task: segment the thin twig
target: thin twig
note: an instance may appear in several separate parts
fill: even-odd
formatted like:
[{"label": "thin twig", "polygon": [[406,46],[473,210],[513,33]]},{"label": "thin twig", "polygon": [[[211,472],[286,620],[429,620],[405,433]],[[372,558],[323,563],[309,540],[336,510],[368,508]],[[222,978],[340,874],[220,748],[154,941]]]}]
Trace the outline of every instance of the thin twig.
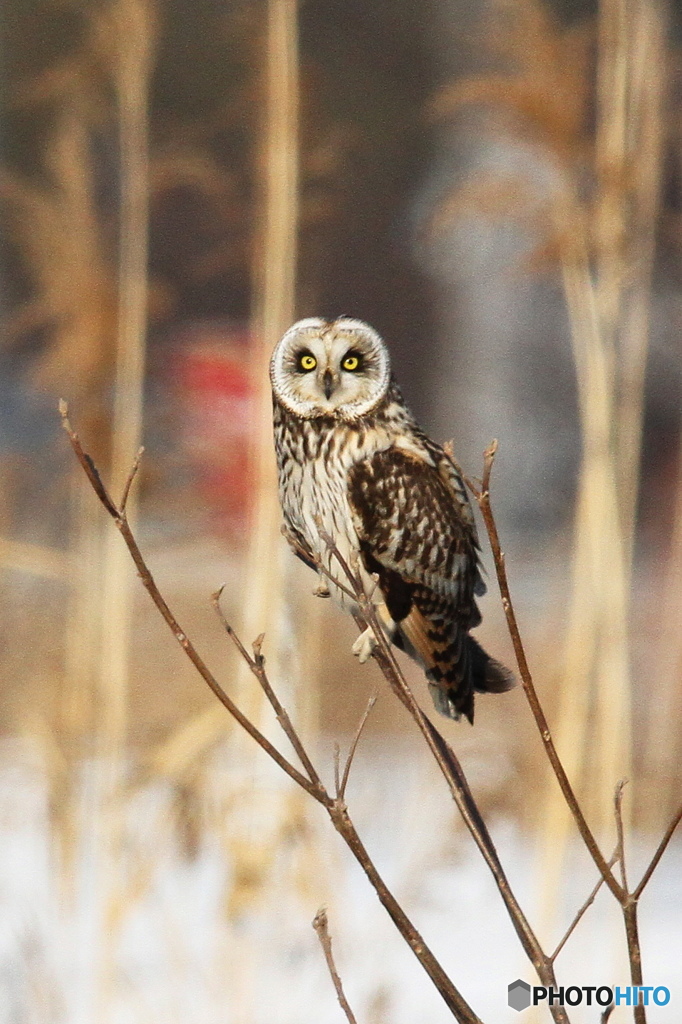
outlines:
[{"label": "thin twig", "polygon": [[290,763],[240,710],[225,692],[208,668],[177,621],[159,590],[144,560],[127,520],[113,502],[92,459],[84,451],[78,436],[73,430],[69,421],[67,403],[62,400],[59,407],[63,426],[69,437],[73,449],[102,505],[113,519],[127,546],[142,582],[178,642],[215,695],[237,721],[281,768],[288,775],[319,802],[325,803],[329,798],[322,787],[313,783],[303,775]]},{"label": "thin twig", "polygon": [[[599,879],[591,892],[572,920],[567,930],[550,957],[550,961],[554,962],[586,912],[593,903],[600,889],[604,883],[604,878],[601,874]],[[613,866],[619,856],[619,846],[617,846],[609,862],[609,867]]]},{"label": "thin twig", "polygon": [[638,900],[656,868],[668,845],[682,818],[682,805],[671,821],[650,863],[646,869],[640,882],[633,893],[633,899]]},{"label": "thin twig", "polygon": [[628,893],[627,875],[625,855],[624,832],[622,809],[622,805],[623,791],[626,784],[625,780],[620,780],[616,786],[614,798],[614,809],[616,825],[618,845],[618,859],[620,863],[620,867],[622,886],[625,893]]},{"label": "thin twig", "polygon": [[[491,836],[477,806],[457,757],[451,747],[419,706],[393,654],[390,643],[378,619],[374,605],[368,601],[359,572],[353,572],[332,538],[319,524],[320,536],[340,566],[352,587],[359,610],[354,616],[359,631],[371,628],[377,644],[373,655],[392,690],[402,702],[422,733],[445,779],[462,818],[491,872],[524,950],[535,969],[543,985],[557,987],[553,964],[544,952],[533,930],[514,895]],[[564,1007],[553,1004],[550,1008],[554,1020],[560,1024],[569,1021]]]},{"label": "thin twig", "polygon": [[340,1005],[347,1019],[350,1024],[358,1024],[344,993],[342,983],[334,962],[331,938],[328,931],[328,923],[326,911],[323,907],[318,912],[313,921],[312,925],[319,939],[338,999]]},{"label": "thin twig", "polygon": [[283,526],[281,532],[287,541],[292,551],[305,563],[309,565],[312,563],[316,571],[335,586],[347,597],[353,602],[357,599],[354,592],[343,584],[339,579],[331,574],[330,570],[326,568],[319,557],[313,553],[308,551],[297,544],[295,540]]},{"label": "thin twig", "polygon": [[540,734],[545,750],[566,802],[573,816],[580,834],[597,867],[614,896],[622,906],[626,894],[608,865],[585,818],[555,747],[546,717],[539,701],[526,656],[512,602],[506,571],[505,560],[491,506],[489,485],[491,472],[497,447],[497,441],[493,441],[484,454],[484,470],[480,489],[468,479],[464,479],[480,507],[489,538],[508,628],[513,644],[523,689]]},{"label": "thin twig", "polygon": [[[79,439],[69,424],[67,403],[61,401],[60,406],[62,422],[76,456],[103,506],[113,519],[123,538],[145,588],[175,637],[196,669],[215,695],[239,724],[283,770],[295,782],[325,808],[335,829],[343,839],[363,870],[382,904],[459,1024],[483,1024],[455,986],[383,880],[362,842],[350,818],[344,800],[332,798],[321,782],[316,785],[299,772],[244,715],[224,691],[207,667],[180,626],[160,592],[146,564],[127,521],[110,497],[92,460],[84,451]],[[229,632],[252,672],[257,667],[267,697],[277,713],[277,707],[283,710],[267,680],[258,640],[252,658],[237,637]]]},{"label": "thin twig", "polygon": [[261,653],[261,649],[264,638],[262,633],[253,644],[254,656],[251,658],[232,627],[227,621],[220,604],[220,599],[224,588],[224,584],[212,597],[212,604],[227,634],[232,640],[262,688],[275,713],[277,720],[296,753],[311,782],[318,787],[321,787],[320,777],[313,764],[290,719],[288,713],[277,697],[270,684],[265,671],[265,660]]},{"label": "thin twig", "polygon": [[130,471],[126,479],[119,508],[120,513],[122,517],[126,518],[126,509],[131,487],[137,475],[144,452],[144,446],[140,447],[134,460]]},{"label": "thin twig", "polygon": [[376,704],[377,698],[375,694],[369,700],[361,719],[357,729],[349,751],[339,789],[337,791],[337,795],[342,799],[344,798],[347,785],[352,764],[360,738],[364,729],[370,714]]},{"label": "thin twig", "polygon": [[334,786],[337,798],[342,799],[341,794],[341,783],[340,760],[340,748],[338,742],[335,742],[333,749]]},{"label": "thin twig", "polygon": [[601,1024],[607,1024],[615,1008],[615,1003],[611,1003],[603,1012],[601,1018]]}]

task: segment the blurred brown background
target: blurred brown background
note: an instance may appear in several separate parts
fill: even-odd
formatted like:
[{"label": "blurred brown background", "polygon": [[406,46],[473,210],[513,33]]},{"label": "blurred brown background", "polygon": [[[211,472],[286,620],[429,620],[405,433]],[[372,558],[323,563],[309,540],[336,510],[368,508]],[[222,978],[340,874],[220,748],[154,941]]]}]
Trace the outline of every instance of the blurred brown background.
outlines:
[{"label": "blurred brown background", "polygon": [[[391,780],[422,771],[420,748],[373,665],[359,668],[350,656],[353,623],[311,595],[315,580],[283,547],[274,495],[266,360],[280,333],[298,317],[350,315],[369,321],[386,338],[404,395],[427,431],[453,444],[466,473],[477,476],[490,438],[500,439],[492,493],[517,609],[540,691],[569,769],[602,836],[610,835],[612,790],[620,777],[630,778],[628,820],[638,838],[656,834],[679,800],[682,576],[680,177],[680,23],[678,7],[641,0],[467,3],[462,0],[327,2],[177,0],[15,1],[4,4],[0,199],[4,219],[0,324],[0,719],[5,773],[19,772],[43,796],[26,844],[44,843],[51,863],[41,882],[55,902],[52,923],[33,932],[21,915],[1,958],[14,1006],[2,1020],[170,1019],[145,984],[122,968],[125,930],[154,891],[155,849],[140,838],[138,801],[152,801],[157,844],[192,862],[215,843],[229,876],[212,883],[222,965],[237,942],[247,978],[258,975],[257,917],[288,877],[314,903],[320,843],[303,806],[263,769],[259,753],[237,737],[138,585],[118,538],[89,493],[59,425],[57,399],[68,399],[73,424],[117,495],[140,443],[146,450],[132,512],[148,563],[184,628],[251,714],[271,730],[265,710],[210,609],[209,597],[223,582],[225,613],[246,641],[264,631],[272,678],[308,738],[330,765],[332,743],[351,734],[374,686],[381,695],[364,743]],[[476,727],[444,725],[492,815],[519,830],[540,864],[536,898],[549,926],[559,912],[552,895],[573,853],[567,821],[551,787],[521,694],[478,700]],[[202,1020],[270,1020],[246,984],[230,976],[224,991],[203,1003]],[[482,545],[490,580],[481,635],[490,652],[512,664],[488,548]],[[63,964],[43,964],[44,987],[32,988],[31,956],[56,942],[52,928],[70,937],[76,982],[65,997]],[[390,978],[368,999],[366,1020],[388,1020]],[[408,677],[428,707],[423,678],[406,662]],[[120,993],[124,974],[148,1010]],[[384,842],[406,843],[388,824]],[[274,956],[287,957],[286,935]]]}]

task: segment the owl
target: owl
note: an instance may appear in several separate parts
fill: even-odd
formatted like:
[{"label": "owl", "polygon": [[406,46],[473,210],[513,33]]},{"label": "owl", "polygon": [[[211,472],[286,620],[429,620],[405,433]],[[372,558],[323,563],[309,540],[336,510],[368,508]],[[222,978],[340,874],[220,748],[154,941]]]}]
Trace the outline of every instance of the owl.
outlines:
[{"label": "owl", "polygon": [[[349,611],[357,611],[338,562],[322,536],[329,535],[348,564],[357,564],[367,594],[371,594],[381,623],[392,643],[413,658],[424,669],[437,711],[457,720],[462,714],[473,723],[475,692],[503,692],[513,685],[512,673],[486,653],[469,632],[482,621],[475,599],[486,591],[480,572],[476,527],[460,471],[448,454],[422,431],[407,407],[391,372],[388,349],[376,331],[361,321],[344,317],[331,322],[316,317],[294,323],[275,347],[270,364],[276,456],[285,535],[298,557],[323,576],[317,594],[331,597]],[[370,657],[377,640],[369,628],[353,644],[353,652],[362,663]]]}]

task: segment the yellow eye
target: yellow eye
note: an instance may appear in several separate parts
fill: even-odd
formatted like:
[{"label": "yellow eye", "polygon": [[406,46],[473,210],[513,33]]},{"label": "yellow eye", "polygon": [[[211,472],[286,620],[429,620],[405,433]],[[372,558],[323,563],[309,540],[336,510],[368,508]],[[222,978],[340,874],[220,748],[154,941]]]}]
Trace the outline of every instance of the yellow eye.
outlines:
[{"label": "yellow eye", "polygon": [[299,358],[299,366],[301,370],[308,372],[314,369],[317,365],[317,360],[311,353],[304,353]]},{"label": "yellow eye", "polygon": [[342,366],[343,370],[347,371],[352,372],[358,369],[360,365],[360,358],[356,355],[347,355],[342,362]]}]

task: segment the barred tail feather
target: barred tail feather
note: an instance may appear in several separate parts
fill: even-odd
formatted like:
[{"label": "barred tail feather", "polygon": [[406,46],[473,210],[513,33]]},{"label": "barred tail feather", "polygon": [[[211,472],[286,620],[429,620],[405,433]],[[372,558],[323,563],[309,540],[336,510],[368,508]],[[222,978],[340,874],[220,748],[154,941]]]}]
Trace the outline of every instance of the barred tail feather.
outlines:
[{"label": "barred tail feather", "polygon": [[514,675],[504,666],[489,656],[477,641],[462,627],[455,627],[451,624],[429,622],[414,605],[409,614],[399,622],[393,642],[421,664],[429,681],[429,688],[437,711],[457,721],[463,714],[473,725],[475,692],[504,693],[515,685]]},{"label": "barred tail feather", "polygon": [[463,714],[473,725],[474,715],[474,692],[502,693],[510,690],[516,683],[513,673],[487,653],[473,637],[465,635],[459,644],[453,644],[448,653],[455,655],[448,665],[442,661],[425,670],[436,709],[445,716],[458,720]]},{"label": "barred tail feather", "polygon": [[501,693],[509,691],[517,684],[514,674],[502,664],[490,656],[473,637],[469,636],[468,641],[472,684],[474,689],[479,692]]}]

